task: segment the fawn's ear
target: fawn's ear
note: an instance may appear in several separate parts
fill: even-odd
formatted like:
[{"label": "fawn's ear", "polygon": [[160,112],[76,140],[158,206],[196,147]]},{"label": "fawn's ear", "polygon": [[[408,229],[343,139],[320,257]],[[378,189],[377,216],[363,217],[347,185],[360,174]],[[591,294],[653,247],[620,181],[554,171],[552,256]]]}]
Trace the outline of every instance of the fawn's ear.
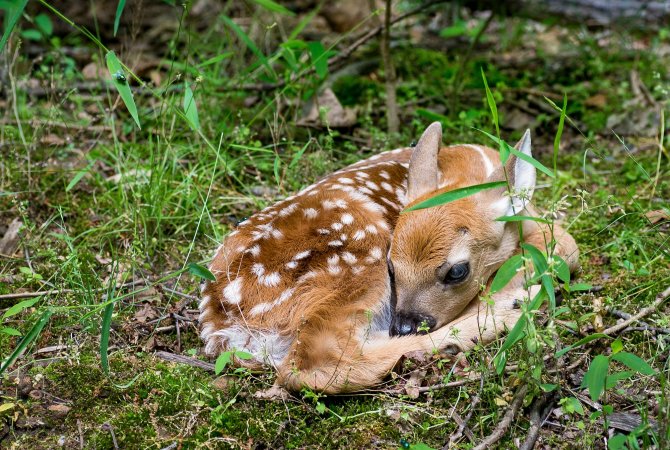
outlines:
[{"label": "fawn's ear", "polygon": [[408,202],[412,202],[424,195],[437,189],[439,172],[438,169],[438,153],[440,148],[442,137],[442,131],[440,122],[435,122],[428,126],[422,135],[412,154],[409,165],[407,196]]},{"label": "fawn's ear", "polygon": [[[497,201],[494,207],[496,214],[508,216],[518,214],[525,209],[532,197],[536,181],[536,170],[534,166],[513,154],[511,154],[505,166],[507,175],[512,192],[511,200],[506,194],[506,189],[501,191],[504,197],[502,200]],[[532,157],[531,152],[531,143],[530,130],[526,130],[520,141],[516,144],[514,148],[523,154]],[[504,174],[502,168],[491,176],[492,181],[502,179],[504,180]]]}]

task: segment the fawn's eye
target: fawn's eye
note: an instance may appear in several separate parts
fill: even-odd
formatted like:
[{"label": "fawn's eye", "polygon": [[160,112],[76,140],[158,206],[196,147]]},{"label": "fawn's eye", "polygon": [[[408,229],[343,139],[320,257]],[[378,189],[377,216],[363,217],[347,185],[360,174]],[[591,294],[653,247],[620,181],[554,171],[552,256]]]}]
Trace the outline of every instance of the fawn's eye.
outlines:
[{"label": "fawn's eye", "polygon": [[470,271],[469,263],[465,262],[466,263],[458,263],[453,265],[450,269],[445,276],[443,280],[445,284],[456,284],[462,282],[468,275]]}]

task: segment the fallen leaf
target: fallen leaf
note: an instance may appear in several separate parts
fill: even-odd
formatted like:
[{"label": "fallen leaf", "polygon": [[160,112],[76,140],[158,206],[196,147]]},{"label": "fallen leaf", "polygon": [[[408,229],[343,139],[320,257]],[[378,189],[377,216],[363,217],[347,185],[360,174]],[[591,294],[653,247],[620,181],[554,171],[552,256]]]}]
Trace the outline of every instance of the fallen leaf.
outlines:
[{"label": "fallen leaf", "polygon": [[607,104],[608,98],[607,100],[607,96],[601,93],[599,93],[587,98],[583,103],[587,106],[595,107],[600,109],[604,108]]},{"label": "fallen leaf", "polygon": [[144,306],[134,314],[135,320],[139,323],[145,323],[149,321],[159,317],[159,313],[155,308],[148,304],[144,304]]},{"label": "fallen leaf", "polygon": [[654,210],[652,211],[648,211],[645,215],[652,225],[654,225],[664,221],[670,221],[670,214],[665,210]]},{"label": "fallen leaf", "polygon": [[18,234],[23,222],[19,218],[15,218],[10,224],[7,229],[4,235],[0,241],[0,254],[11,256],[15,252],[18,246],[20,239]]},{"label": "fallen leaf", "polygon": [[504,399],[500,397],[498,397],[494,399],[495,404],[498,406],[508,406],[508,402]]},{"label": "fallen leaf", "polygon": [[51,133],[44,136],[40,139],[40,143],[46,145],[57,146],[61,146],[66,144],[66,140],[55,134]]},{"label": "fallen leaf", "polygon": [[269,388],[265,390],[259,390],[254,393],[254,397],[258,399],[275,401],[279,400],[284,401],[288,399],[290,395],[284,388],[275,383]]},{"label": "fallen leaf", "polygon": [[47,409],[58,417],[63,417],[67,415],[71,409],[69,406],[61,404],[53,404],[55,405],[50,405]]},{"label": "fallen leaf", "polygon": [[15,403],[11,403],[5,403],[1,405],[0,406],[0,413],[7,411],[14,408],[15,407]]},{"label": "fallen leaf", "polygon": [[297,123],[302,126],[341,128],[352,127],[357,122],[357,113],[356,109],[343,107],[333,92],[330,88],[327,88],[315,98],[313,97],[305,106],[304,110],[304,115]]}]

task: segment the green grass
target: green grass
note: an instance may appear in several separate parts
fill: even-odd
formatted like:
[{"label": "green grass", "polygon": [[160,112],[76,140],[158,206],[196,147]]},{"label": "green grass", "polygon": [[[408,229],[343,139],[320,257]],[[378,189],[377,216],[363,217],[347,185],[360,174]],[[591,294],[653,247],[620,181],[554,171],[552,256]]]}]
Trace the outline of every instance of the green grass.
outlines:
[{"label": "green grass", "polygon": [[[628,41],[616,37],[604,47],[588,32],[578,33],[554,55],[540,53],[520,67],[497,60],[496,53],[520,51],[533,35],[524,21],[508,19],[501,37],[487,32],[482,41],[494,51],[476,51],[462,71],[464,78],[458,103],[448,97],[461,60],[458,48],[439,52],[403,42],[394,49],[403,127],[398,135],[388,136],[384,130],[384,85],[380,67],[373,64],[360,73],[336,75],[333,88],[344,105],[358,107],[358,125],[354,130],[310,129],[295,125],[301,114],[300,103],[325,82],[311,71],[314,58],[305,42],[281,46],[285,38],[272,26],[263,40],[253,34],[245,37],[219,17],[200,33],[180,9],[173,11],[181,26],[167,43],[162,85],[134,91],[141,131],[110,84],[83,94],[70,88],[83,80],[78,63],[67,56],[64,46],[88,46],[104,67],[104,52],[79,32],[60,38],[41,35],[47,57],[31,66],[24,53],[9,67],[19,83],[35,78],[66,92],[65,96],[32,97],[16,88],[18,120],[8,111],[0,133],[0,227],[19,217],[23,223],[19,252],[0,259],[0,293],[58,290],[4,323],[26,335],[46,310],[53,313],[46,326],[2,378],[0,405],[12,403],[0,416],[9,434],[1,440],[3,448],[55,448],[60,440],[76,448],[82,435],[87,448],[112,448],[112,435],[102,424],[109,424],[122,448],[162,448],[176,441],[185,448],[292,447],[397,447],[403,441],[440,448],[457,428],[452,412],[465,418],[473,407],[469,427],[478,441],[497,425],[519,382],[536,375],[534,386],[556,384],[561,398],[578,398],[585,414],[568,411],[540,434],[544,445],[593,447],[602,442],[604,427],[571,374],[536,373],[536,363],[554,352],[555,338],[566,346],[594,332],[594,296],[601,298],[604,305],[634,314],[670,284],[668,222],[651,225],[644,214],[670,206],[670,168],[667,151],[659,157],[657,139],[633,134],[622,143],[606,126],[608,117],[633,109],[629,73],[635,69],[660,107],[667,107],[668,58],[656,50],[669,43],[662,33],[651,37],[648,49],[632,51]],[[482,389],[478,382],[413,398],[393,391],[393,378],[385,390],[356,396],[319,397],[307,392],[284,401],[260,400],[253,395],[272,386],[272,374],[229,370],[223,390],[212,385],[213,377],[203,370],[166,363],[151,355],[155,349],[177,350],[177,333],[157,329],[175,323],[169,318],[149,324],[138,323],[137,315],[147,304],[159,317],[184,298],[163,288],[197,296],[199,280],[183,270],[188,263],[205,261],[238,221],[338,168],[383,150],[411,143],[430,120],[442,120],[446,143],[469,142],[491,145],[476,128],[494,132],[481,74],[483,68],[497,106],[502,138],[512,143],[524,130],[505,128],[517,107],[538,111],[527,126],[534,127],[534,156],[553,169],[553,141],[561,114],[534,91],[568,97],[567,114],[555,180],[540,176],[534,202],[545,210],[560,206],[582,253],[579,281],[604,287],[597,294],[565,293],[566,312],[549,327],[537,327],[535,352],[524,342],[508,352],[507,363],[519,367],[498,377],[491,363],[503,340],[468,354],[469,370],[487,373]],[[646,359],[659,374],[625,379],[599,400],[617,411],[647,411],[649,405],[668,405],[668,338],[637,331],[621,334],[623,349]],[[109,377],[104,373],[99,351],[104,309],[113,302],[109,336]],[[308,75],[281,88],[252,94],[236,89],[241,83],[283,81],[303,72]],[[197,355],[201,344],[194,327],[182,322],[179,341],[182,353]],[[611,353],[611,340],[601,339],[587,345],[592,354],[572,371],[580,377],[595,355]],[[517,420],[501,444],[505,448],[527,435],[527,413]],[[640,433],[640,443],[669,443],[667,414],[654,417],[662,426],[655,437]],[[193,111],[184,111],[184,82],[189,83],[198,112],[199,127],[194,126]],[[0,333],[0,354],[4,358],[15,349],[20,338]],[[645,319],[652,326],[670,328],[667,313]],[[110,285],[133,281],[139,284],[104,297]],[[47,408],[61,402],[72,408],[63,419]],[[429,372],[438,383],[452,368],[447,364]],[[253,8],[254,20],[267,23],[270,12]],[[591,106],[597,93],[607,96],[605,105]],[[35,353],[54,344],[64,348],[56,353]],[[577,360],[583,348],[567,353],[567,363]],[[5,310],[19,301],[0,299],[0,309]],[[25,377],[33,389],[16,394]],[[376,43],[362,53],[377,57]],[[196,309],[197,302],[186,300],[185,309]],[[470,448],[469,440],[462,439],[457,448]],[[129,56],[117,50],[120,60],[128,64]],[[616,320],[603,313],[606,326]],[[130,87],[139,86],[128,72]],[[55,146],[53,137],[68,138]]]}]

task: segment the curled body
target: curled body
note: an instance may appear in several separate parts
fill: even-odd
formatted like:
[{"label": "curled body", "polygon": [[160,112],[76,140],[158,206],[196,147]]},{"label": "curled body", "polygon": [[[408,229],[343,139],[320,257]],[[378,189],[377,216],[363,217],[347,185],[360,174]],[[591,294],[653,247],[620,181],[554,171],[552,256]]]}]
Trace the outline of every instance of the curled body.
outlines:
[{"label": "curled body", "polygon": [[[217,280],[203,285],[200,312],[201,335],[208,355],[236,349],[254,355],[245,365],[275,367],[280,385],[294,391],[305,386],[328,393],[355,391],[380,383],[404,353],[420,350],[468,350],[480,341],[488,342],[516,322],[521,312],[514,303],[524,295],[523,279],[518,275],[504,290],[495,294],[493,308],[478,300],[483,288],[504,261],[519,250],[518,224],[493,220],[508,214],[533,215],[528,202],[535,180],[534,167],[512,156],[504,169],[495,150],[473,144],[442,147],[439,123],[428,127],[416,147],[384,152],[329,175],[300,192],[253,215],[230,233],[217,251],[210,268]],[[400,214],[405,208],[441,192],[505,178],[505,168],[512,187],[524,193],[511,196],[503,189],[485,191],[441,206]],[[555,250],[574,269],[577,265],[577,248],[571,236],[556,225],[553,230]],[[535,222],[523,222],[524,240],[544,251],[553,242],[548,229]],[[530,138],[528,132],[517,148],[530,155]],[[422,327],[430,329],[427,334],[416,334]]]}]

